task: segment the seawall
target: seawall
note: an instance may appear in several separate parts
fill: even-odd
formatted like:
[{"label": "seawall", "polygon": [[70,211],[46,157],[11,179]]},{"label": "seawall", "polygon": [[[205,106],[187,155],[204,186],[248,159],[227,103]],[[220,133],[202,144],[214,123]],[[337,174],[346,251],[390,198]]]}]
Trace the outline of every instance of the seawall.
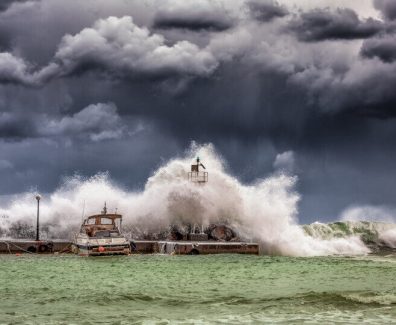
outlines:
[{"label": "seawall", "polygon": [[[185,255],[190,254],[194,255],[205,254],[246,254],[259,255],[259,245],[255,243],[237,242],[203,241],[156,241],[134,240],[131,243],[132,254],[153,254],[158,253],[180,255]],[[4,254],[17,253],[28,253],[32,254],[37,253],[43,254],[60,253],[71,253],[71,248],[72,242],[65,240],[37,241],[31,240],[20,240],[0,239],[0,253]]]}]

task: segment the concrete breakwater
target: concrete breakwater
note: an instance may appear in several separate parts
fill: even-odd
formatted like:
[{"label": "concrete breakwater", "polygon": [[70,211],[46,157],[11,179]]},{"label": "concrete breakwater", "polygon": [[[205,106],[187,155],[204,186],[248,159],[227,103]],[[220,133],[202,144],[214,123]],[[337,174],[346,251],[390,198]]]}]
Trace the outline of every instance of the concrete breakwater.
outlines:
[{"label": "concrete breakwater", "polygon": [[[164,254],[185,255],[214,254],[244,254],[259,255],[259,245],[255,243],[236,242],[198,241],[161,241],[137,240],[131,242],[132,254],[151,254],[160,253]],[[28,253],[32,254],[39,253],[43,254],[60,253],[71,253],[72,242],[65,240],[37,241],[31,240],[0,240],[0,253],[4,254],[11,253]]]}]

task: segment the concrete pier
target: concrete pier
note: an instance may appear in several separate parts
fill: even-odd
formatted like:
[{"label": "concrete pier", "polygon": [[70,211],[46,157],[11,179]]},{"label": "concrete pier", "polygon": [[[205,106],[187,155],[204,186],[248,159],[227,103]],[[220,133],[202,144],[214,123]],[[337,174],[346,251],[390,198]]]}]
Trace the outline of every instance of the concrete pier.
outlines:
[{"label": "concrete pier", "polygon": [[[179,255],[220,254],[246,254],[259,255],[259,245],[255,243],[235,242],[205,241],[157,241],[131,240],[132,254],[153,254],[157,253]],[[0,253],[4,254],[11,253],[71,253],[71,242],[66,240],[51,240],[45,241],[23,240],[14,240],[0,239]]]},{"label": "concrete pier", "polygon": [[131,242],[132,254],[151,254],[156,253],[180,255],[219,254],[244,254],[259,255],[259,245],[256,243],[234,242],[206,241],[148,241],[136,240]]},{"label": "concrete pier", "polygon": [[0,253],[47,253],[53,253],[57,252],[68,253],[70,252],[71,242],[67,240],[43,240],[39,241],[31,240],[27,240],[19,239],[21,240],[11,239],[0,239]]},{"label": "concrete pier", "polygon": [[196,242],[170,241],[160,241],[158,242],[160,253],[180,255],[184,255],[215,254],[224,254],[228,253],[239,254],[248,254],[259,255],[259,245],[254,243],[234,242],[203,241]]}]

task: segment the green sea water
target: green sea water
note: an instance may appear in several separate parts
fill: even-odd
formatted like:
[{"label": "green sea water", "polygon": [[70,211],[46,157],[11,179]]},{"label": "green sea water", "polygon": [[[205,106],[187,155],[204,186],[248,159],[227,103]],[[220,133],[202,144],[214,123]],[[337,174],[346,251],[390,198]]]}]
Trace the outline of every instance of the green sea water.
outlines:
[{"label": "green sea water", "polygon": [[396,324],[396,256],[338,257],[295,258],[283,257],[228,255],[192,256],[145,255],[140,256],[87,258],[68,255],[59,256],[1,255],[0,260],[0,324],[208,324],[304,323],[311,324],[352,323]]}]

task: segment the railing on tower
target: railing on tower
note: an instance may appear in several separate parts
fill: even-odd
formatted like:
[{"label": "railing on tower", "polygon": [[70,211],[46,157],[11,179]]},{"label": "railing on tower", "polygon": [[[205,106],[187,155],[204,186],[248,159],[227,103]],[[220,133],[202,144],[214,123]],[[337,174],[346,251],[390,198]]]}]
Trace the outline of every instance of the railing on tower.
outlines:
[{"label": "railing on tower", "polygon": [[201,183],[199,184],[207,183],[208,181],[208,172],[199,170],[201,166],[203,169],[207,169],[205,167],[200,161],[199,157],[197,157],[196,164],[192,164],[191,167],[191,172],[188,173],[188,177],[189,181],[196,183]]}]

